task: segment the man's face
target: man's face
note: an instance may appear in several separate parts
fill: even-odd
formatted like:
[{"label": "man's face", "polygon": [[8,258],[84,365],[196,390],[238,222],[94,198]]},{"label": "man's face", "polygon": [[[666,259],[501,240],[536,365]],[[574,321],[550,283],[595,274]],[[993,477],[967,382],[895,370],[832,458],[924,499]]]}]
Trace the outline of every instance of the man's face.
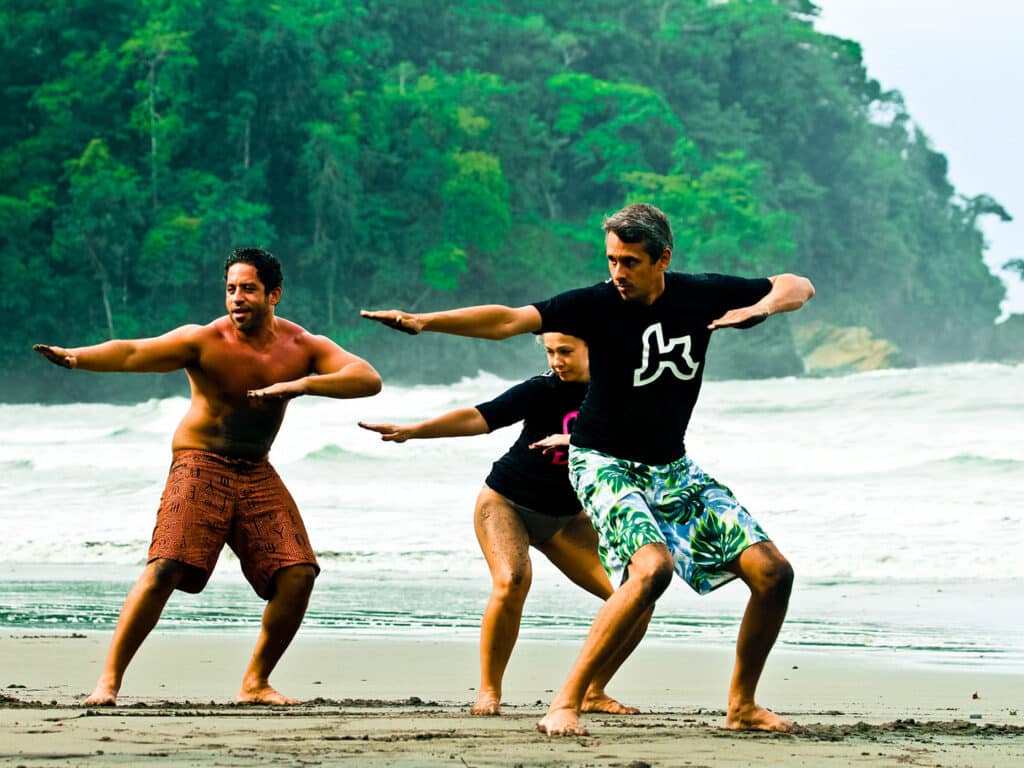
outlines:
[{"label": "man's face", "polygon": [[643,243],[625,243],[613,232],[607,232],[606,237],[606,251],[610,275],[613,283],[622,298],[626,300],[652,303],[664,291],[664,272],[670,262],[671,250],[666,248],[661,256],[653,262],[645,250]]},{"label": "man's face", "polygon": [[233,326],[243,333],[258,329],[263,326],[280,297],[280,288],[276,289],[268,294],[253,265],[242,262],[236,262],[229,267],[226,278],[226,307]]},{"label": "man's face", "polygon": [[549,365],[555,373],[561,380],[569,382],[589,382],[589,359],[587,345],[583,340],[577,337],[555,332],[543,333],[543,341]]}]

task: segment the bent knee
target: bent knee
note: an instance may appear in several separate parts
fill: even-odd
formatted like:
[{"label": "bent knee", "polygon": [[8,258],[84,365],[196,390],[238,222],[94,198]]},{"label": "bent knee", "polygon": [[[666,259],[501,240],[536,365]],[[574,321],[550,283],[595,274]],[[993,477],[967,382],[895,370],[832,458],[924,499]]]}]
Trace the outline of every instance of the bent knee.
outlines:
[{"label": "bent knee", "polygon": [[143,579],[144,585],[148,590],[163,592],[173,591],[182,581],[191,567],[179,561],[163,558],[159,558],[148,563]]},{"label": "bent knee", "polygon": [[307,593],[311,592],[315,583],[317,572],[316,568],[307,564],[290,565],[278,570],[274,576],[274,591],[284,589],[299,593]]},{"label": "bent knee", "polygon": [[492,593],[501,600],[524,600],[530,588],[532,581],[532,570],[528,567],[523,568],[513,568],[492,574]]},{"label": "bent knee", "polygon": [[795,577],[794,571],[789,561],[779,553],[778,555],[762,562],[751,587],[762,593],[783,598],[790,596]]},{"label": "bent knee", "polygon": [[674,564],[671,556],[666,549],[660,548],[649,551],[638,550],[631,561],[628,570],[628,581],[635,581],[639,584],[641,591],[641,601],[652,605],[667,589],[671,583],[674,573]]},{"label": "bent knee", "polygon": [[651,603],[658,599],[668,588],[674,575],[674,568],[671,560],[659,564],[657,568],[651,573],[648,579]]}]

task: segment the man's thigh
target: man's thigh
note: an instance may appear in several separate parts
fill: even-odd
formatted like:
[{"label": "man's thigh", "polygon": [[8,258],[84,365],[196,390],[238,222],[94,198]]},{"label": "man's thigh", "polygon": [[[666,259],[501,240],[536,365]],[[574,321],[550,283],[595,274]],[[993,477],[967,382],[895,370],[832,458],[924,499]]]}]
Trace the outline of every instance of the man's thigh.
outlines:
[{"label": "man's thigh", "polygon": [[738,574],[733,566],[744,551],[756,543],[769,541],[768,536],[753,517],[738,501],[729,489],[704,472],[685,456],[670,465],[656,468],[653,479],[655,504],[654,512],[673,556],[677,573],[699,594],[705,594],[733,580]]},{"label": "man's thigh", "polygon": [[229,531],[231,510],[230,479],[222,467],[205,453],[196,451],[182,451],[174,455],[158,511],[147,559],[149,563],[161,559],[189,565],[188,573],[177,586],[181,590],[194,593],[202,590],[215,566]]},{"label": "man's thigh", "polygon": [[319,572],[319,567],[299,511],[289,491],[272,467],[268,466],[250,472],[241,484],[233,525],[228,543],[239,558],[243,573],[258,595],[266,599],[270,596],[271,581],[278,570],[292,565],[309,564]]},{"label": "man's thigh", "polygon": [[573,448],[570,453],[570,478],[583,506],[599,535],[599,553],[608,573],[624,568],[637,550],[648,544],[656,543],[665,544],[665,537],[648,501],[648,490],[645,486],[643,474],[636,471],[637,464],[594,451]]}]

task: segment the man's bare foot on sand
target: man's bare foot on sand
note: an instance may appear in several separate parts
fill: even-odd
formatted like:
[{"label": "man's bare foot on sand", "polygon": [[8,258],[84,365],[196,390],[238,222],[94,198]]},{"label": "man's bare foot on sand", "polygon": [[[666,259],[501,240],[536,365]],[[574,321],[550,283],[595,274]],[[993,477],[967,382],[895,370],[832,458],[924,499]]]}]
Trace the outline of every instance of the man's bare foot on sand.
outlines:
[{"label": "man's bare foot on sand", "polygon": [[476,716],[500,716],[501,712],[500,707],[500,698],[491,693],[481,691],[478,696],[477,700],[470,710],[470,714]]},{"label": "man's bare foot on sand", "polygon": [[119,688],[109,684],[98,682],[93,691],[83,702],[83,706],[106,706],[111,707],[116,705]]},{"label": "man's bare foot on sand", "polygon": [[794,729],[795,723],[763,707],[754,705],[749,707],[730,710],[726,718],[725,728],[733,730],[771,731],[776,732],[789,732]]},{"label": "man's bare foot on sand", "polygon": [[236,702],[242,704],[294,705],[301,704],[300,700],[285,696],[268,684],[262,685],[250,686],[243,686],[236,698]]},{"label": "man's bare foot on sand", "polygon": [[588,693],[581,706],[581,713],[591,713],[595,712],[599,713],[623,715],[630,715],[637,714],[641,711],[635,707],[625,705],[604,693],[593,695]]},{"label": "man's bare foot on sand", "polygon": [[537,730],[549,736],[571,736],[575,735],[582,736],[588,735],[588,731],[579,723],[577,712],[572,708],[550,710],[537,724]]}]

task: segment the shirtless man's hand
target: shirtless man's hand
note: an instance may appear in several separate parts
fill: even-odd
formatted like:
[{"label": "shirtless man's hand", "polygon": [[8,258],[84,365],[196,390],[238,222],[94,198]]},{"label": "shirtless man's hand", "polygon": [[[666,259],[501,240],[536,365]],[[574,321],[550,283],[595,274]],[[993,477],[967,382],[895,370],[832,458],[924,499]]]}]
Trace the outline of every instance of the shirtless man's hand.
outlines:
[{"label": "shirtless man's hand", "polygon": [[305,395],[305,387],[301,380],[276,383],[260,389],[251,390],[247,391],[247,397],[250,401],[273,400],[271,399],[286,400]]}]

